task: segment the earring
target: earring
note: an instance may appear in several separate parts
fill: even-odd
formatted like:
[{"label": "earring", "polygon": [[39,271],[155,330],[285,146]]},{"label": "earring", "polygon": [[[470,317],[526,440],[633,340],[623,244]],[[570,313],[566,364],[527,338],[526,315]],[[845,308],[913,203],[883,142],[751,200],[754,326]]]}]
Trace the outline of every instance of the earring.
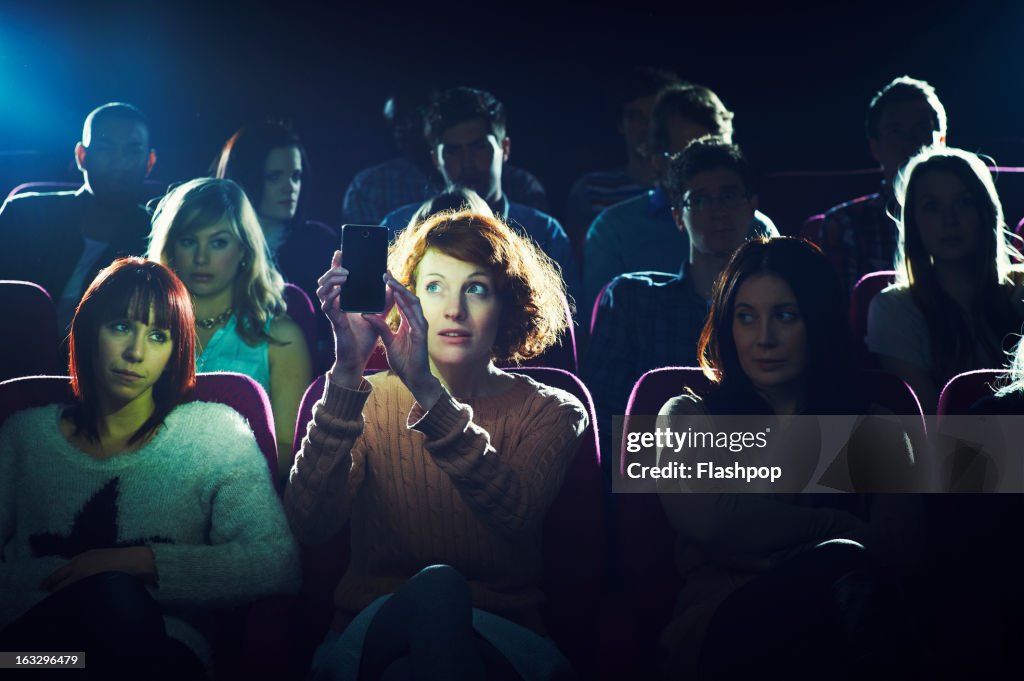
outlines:
[{"label": "earring", "polygon": [[240,268],[244,270],[247,266],[247,261],[243,259],[240,264]]}]

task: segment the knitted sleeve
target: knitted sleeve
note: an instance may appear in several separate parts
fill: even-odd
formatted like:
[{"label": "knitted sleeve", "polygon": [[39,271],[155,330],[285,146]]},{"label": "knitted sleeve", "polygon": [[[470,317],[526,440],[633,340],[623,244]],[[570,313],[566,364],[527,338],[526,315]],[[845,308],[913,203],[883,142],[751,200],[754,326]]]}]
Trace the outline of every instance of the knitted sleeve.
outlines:
[{"label": "knitted sleeve", "polygon": [[473,422],[472,408],[456,401],[446,392],[427,413],[417,402],[410,412],[409,427],[425,435],[424,445],[440,469],[447,474],[470,509],[493,526],[506,533],[532,530],[541,522],[560,488],[567,468],[576,452],[588,420],[582,405],[570,395],[558,391],[556,399],[539,399],[533,402],[527,416],[520,425],[519,437],[506,437],[506,449],[498,452],[492,445],[489,433]]},{"label": "knitted sleeve", "polygon": [[298,551],[273,488],[267,465],[251,431],[240,415],[221,405],[211,405],[202,415],[205,422],[192,429],[193,443],[201,431],[214,434],[210,446],[217,449],[216,465],[211,467],[206,496],[210,501],[208,543],[192,545],[154,543],[149,546],[154,553],[158,585],[153,594],[162,604],[182,606],[201,605],[205,607],[238,604],[276,593],[292,592],[298,589],[300,579]]},{"label": "knitted sleeve", "polygon": [[[42,580],[68,561],[58,556],[12,560],[6,549],[13,540],[17,531],[15,507],[15,488],[19,479],[23,456],[33,452],[33,448],[25,449],[25,438],[19,437],[19,432],[24,430],[25,419],[21,418],[21,414],[12,415],[0,430],[0,630],[50,593],[39,588]],[[35,443],[36,439],[29,434],[27,441]]]},{"label": "knitted sleeve", "polygon": [[365,456],[360,436],[364,428],[362,411],[371,391],[370,385],[364,380],[358,390],[350,390],[336,385],[327,380],[323,397],[314,407],[312,418],[290,474],[285,494],[285,512],[295,535],[302,543],[311,544],[327,540],[337,532],[348,518],[352,501],[363,481]]}]

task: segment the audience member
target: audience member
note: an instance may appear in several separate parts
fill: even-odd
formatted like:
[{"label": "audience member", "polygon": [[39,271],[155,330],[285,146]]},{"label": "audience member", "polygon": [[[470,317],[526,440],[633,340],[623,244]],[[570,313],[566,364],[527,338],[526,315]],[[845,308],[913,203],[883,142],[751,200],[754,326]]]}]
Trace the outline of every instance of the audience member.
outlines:
[{"label": "audience member", "polygon": [[896,282],[872,299],[868,314],[867,346],[878,356],[882,369],[902,378],[913,388],[927,413],[935,413],[941,387],[954,375],[973,369],[1000,366],[1009,334],[1020,334],[1024,308],[1021,272],[1011,266],[1011,247],[1000,202],[989,170],[976,155],[958,149],[929,148],[911,159],[896,181],[896,197],[902,209],[897,245]]},{"label": "audience member", "polygon": [[408,227],[412,227],[439,212],[468,210],[477,214],[494,216],[488,204],[474,190],[463,187],[455,187],[442,192],[423,203],[410,220]]},{"label": "audience member", "polygon": [[[560,265],[570,296],[577,301],[580,294],[578,269],[567,236],[557,220],[538,210],[511,200],[503,190],[503,168],[511,147],[511,140],[506,135],[506,121],[504,105],[489,93],[466,86],[444,91],[429,113],[429,135],[432,158],[449,187],[465,187],[472,190],[487,202],[494,214],[532,239],[553,259]],[[415,203],[398,208],[384,217],[382,223],[394,232],[405,228],[421,204]]]},{"label": "audience member", "polygon": [[98,271],[117,257],[144,254],[149,226],[149,216],[144,207],[143,183],[156,162],[156,155],[151,147],[147,119],[136,107],[123,103],[107,103],[91,111],[84,122],[81,141],[75,146],[75,161],[84,178],[83,186],[76,191],[25,194],[10,198],[0,209],[0,279],[26,280],[39,284],[49,292],[56,304],[58,328],[62,335],[66,332],[84,289]]},{"label": "audience member", "polygon": [[[388,99],[383,110],[384,117],[391,128],[396,145],[404,155],[364,170],[356,175],[345,192],[342,223],[359,224],[379,224],[389,212],[407,204],[422,202],[445,188],[445,181],[432,159],[433,149],[427,137],[427,114],[437,98],[437,92],[431,87],[420,82],[399,86]],[[542,211],[547,211],[547,201],[544,189],[539,180],[526,170],[506,164],[503,170],[503,187],[511,200]]]},{"label": "audience member", "polygon": [[669,71],[649,67],[632,69],[618,76],[611,96],[614,101],[614,118],[625,143],[626,165],[613,170],[589,172],[576,181],[569,193],[564,214],[565,227],[570,239],[577,248],[577,255],[582,257],[582,245],[586,231],[597,215],[604,209],[645,192],[654,186],[656,178],[654,165],[648,152],[649,122],[656,97],[663,88],[680,82],[677,75]]},{"label": "audience member", "polygon": [[604,452],[608,455],[614,415],[623,414],[634,383],[648,370],[669,365],[694,366],[697,360],[697,344],[707,316],[713,283],[732,255],[756,226],[757,188],[751,171],[739,148],[722,138],[704,137],[693,142],[672,160],[665,188],[672,204],[671,214],[679,231],[686,230],[689,253],[670,278],[649,272],[626,273],[614,278],[602,295],[584,367],[584,377],[593,395]]},{"label": "audience member", "polygon": [[290,467],[294,428],[301,398],[311,381],[311,362],[306,341],[299,327],[285,314],[282,277],[269,259],[267,246],[254,208],[238,184],[230,180],[203,178],[187,182],[171,190],[161,201],[154,214],[148,257],[172,268],[187,286],[195,307],[198,344],[198,367],[201,372],[230,371],[246,374],[261,384],[271,399],[282,477]]},{"label": "audience member", "polygon": [[206,679],[211,669],[211,611],[299,588],[298,553],[268,475],[266,463],[244,418],[223,404],[184,401],[195,384],[194,319],[188,291],[172,273],[159,264],[134,258],[118,260],[102,271],[87,289],[73,320],[70,339],[73,404],[53,404],[16,413],[0,428],[0,538],[4,557],[0,578],[0,649],[15,651],[84,651],[90,678]]},{"label": "audience member", "polygon": [[829,210],[822,225],[819,243],[850,292],[863,275],[876,271],[892,269],[896,250],[898,209],[893,190],[893,182],[899,169],[924,146],[944,146],[946,138],[946,112],[933,87],[927,82],[904,76],[892,81],[873,97],[868,108],[866,123],[867,138],[872,155],[881,166],[883,178],[880,190],[876,193],[840,204]]},{"label": "audience member", "polygon": [[242,187],[258,215],[267,245],[279,271],[287,282],[294,283],[305,291],[312,301],[316,300],[317,280],[322,270],[322,263],[340,244],[340,236],[337,231],[321,223],[302,220],[301,206],[306,202],[307,192],[302,191],[304,183],[308,185],[308,164],[305,150],[296,134],[285,123],[265,122],[240,128],[225,144],[216,163],[215,174],[217,178],[234,180]]},{"label": "audience member", "polygon": [[[898,615],[899,592],[888,589],[878,566],[905,571],[914,568],[923,548],[923,510],[913,495],[884,494],[859,496],[821,494],[683,493],[686,482],[666,479],[660,487],[662,504],[678,535],[676,559],[684,584],[673,620],[661,637],[672,678],[699,677],[729,679],[763,675],[782,678],[818,678],[824,668],[837,678],[870,678],[895,661],[905,662],[914,633]],[[801,240],[778,238],[749,240],[736,251],[714,289],[712,307],[700,341],[700,363],[715,387],[702,398],[690,392],[667,402],[660,414],[691,417],[694,430],[721,430],[720,417],[741,414],[775,416],[772,437],[781,437],[787,428],[800,430],[793,446],[805,446],[816,462],[823,441],[787,415],[868,414],[871,408],[848,363],[849,338],[842,287],[817,247]],[[867,416],[849,437],[845,470],[830,470],[825,486],[844,490],[905,491],[913,479],[913,457],[901,426]]]},{"label": "audience member", "polygon": [[[512,667],[527,659],[549,674],[568,665],[551,642],[542,637],[540,531],[587,423],[583,406],[568,393],[495,368],[494,360],[519,360],[538,355],[565,331],[561,277],[540,250],[496,218],[465,212],[439,214],[402,232],[391,248],[387,298],[393,324],[389,327],[385,315],[344,314],[336,302],[348,276],[339,252],[321,281],[320,298],[335,330],[336,359],[291,474],[285,497],[286,512],[300,541],[317,542],[332,536],[347,520],[351,523],[352,560],[333,597],[338,612],[332,630],[314,658],[312,678],[356,678],[381,678],[384,672],[435,678],[520,678]],[[391,371],[363,377],[364,366],[379,338],[385,344]]]},{"label": "audience member", "polygon": [[1012,415],[1024,415],[1024,340],[1018,340],[1012,351],[1010,361],[1002,380],[1003,385],[997,390],[995,394],[981,399],[971,407],[970,413],[975,414]]},{"label": "audience member", "polygon": [[[674,272],[689,255],[688,237],[673,220],[671,200],[665,187],[671,155],[682,151],[692,141],[704,135],[715,134],[731,144],[733,131],[733,115],[711,89],[697,85],[673,85],[663,90],[656,100],[651,119],[649,150],[659,178],[656,187],[642,195],[610,207],[600,213],[587,232],[584,261],[584,296],[582,309],[590,310],[601,288],[617,275],[628,272],[649,271]],[[775,227],[767,217],[758,212],[756,216],[757,226],[751,234],[776,235]]]}]

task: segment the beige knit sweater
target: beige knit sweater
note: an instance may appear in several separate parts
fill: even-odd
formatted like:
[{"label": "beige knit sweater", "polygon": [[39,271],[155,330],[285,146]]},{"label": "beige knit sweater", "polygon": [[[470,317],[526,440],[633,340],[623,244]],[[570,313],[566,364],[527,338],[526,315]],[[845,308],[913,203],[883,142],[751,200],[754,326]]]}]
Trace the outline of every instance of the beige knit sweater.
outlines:
[{"label": "beige knit sweater", "polygon": [[346,521],[351,521],[351,561],[334,594],[338,629],[378,596],[395,591],[412,575],[428,565],[442,563],[455,567],[468,578],[474,605],[541,631],[542,575],[541,532],[546,511],[559,491],[566,470],[577,449],[588,416],[575,396],[519,375],[502,394],[461,402],[446,394],[426,413],[395,375],[383,372],[363,381],[358,391],[327,384],[323,398],[318,402],[291,474],[285,497],[286,514],[298,539],[311,544],[330,538]]}]

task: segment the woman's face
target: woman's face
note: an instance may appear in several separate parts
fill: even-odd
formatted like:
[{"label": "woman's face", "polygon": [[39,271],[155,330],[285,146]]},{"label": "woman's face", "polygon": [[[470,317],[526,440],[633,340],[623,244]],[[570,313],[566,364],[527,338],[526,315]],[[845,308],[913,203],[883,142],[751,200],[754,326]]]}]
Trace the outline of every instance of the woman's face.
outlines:
[{"label": "woman's face", "polygon": [[415,293],[419,298],[428,327],[428,352],[435,365],[477,363],[484,365],[489,361],[498,330],[502,305],[496,294],[494,280],[487,268],[457,259],[434,249],[429,249],[418,266]]},{"label": "woman's face", "polygon": [[174,349],[174,342],[168,329],[160,328],[153,323],[153,314],[151,310],[149,321],[145,323],[127,318],[116,319],[100,325],[94,363],[97,390],[116,404],[127,404],[150,393],[153,387],[164,372]]},{"label": "woman's face", "polygon": [[941,170],[926,170],[916,181],[916,189],[912,200],[915,214],[915,224],[926,252],[936,261],[950,262],[963,260],[976,254],[981,244],[981,214],[975,198],[964,184],[954,173]]},{"label": "woman's face", "polygon": [[245,252],[243,245],[235,235],[234,225],[226,218],[214,224],[191,233],[182,235],[172,243],[170,251],[172,268],[188,288],[193,297],[213,297],[232,287],[238,275]]},{"label": "woman's face", "polygon": [[745,280],[740,286],[736,295],[732,323],[732,331],[741,367],[756,389],[775,390],[798,384],[803,380],[807,359],[807,332],[805,322],[792,289],[784,280],[773,274],[756,274]]},{"label": "woman's face", "polygon": [[301,190],[303,168],[301,154],[297,146],[273,148],[267,155],[264,166],[264,181],[262,197],[258,212],[261,218],[277,221],[291,221],[295,215]]}]

